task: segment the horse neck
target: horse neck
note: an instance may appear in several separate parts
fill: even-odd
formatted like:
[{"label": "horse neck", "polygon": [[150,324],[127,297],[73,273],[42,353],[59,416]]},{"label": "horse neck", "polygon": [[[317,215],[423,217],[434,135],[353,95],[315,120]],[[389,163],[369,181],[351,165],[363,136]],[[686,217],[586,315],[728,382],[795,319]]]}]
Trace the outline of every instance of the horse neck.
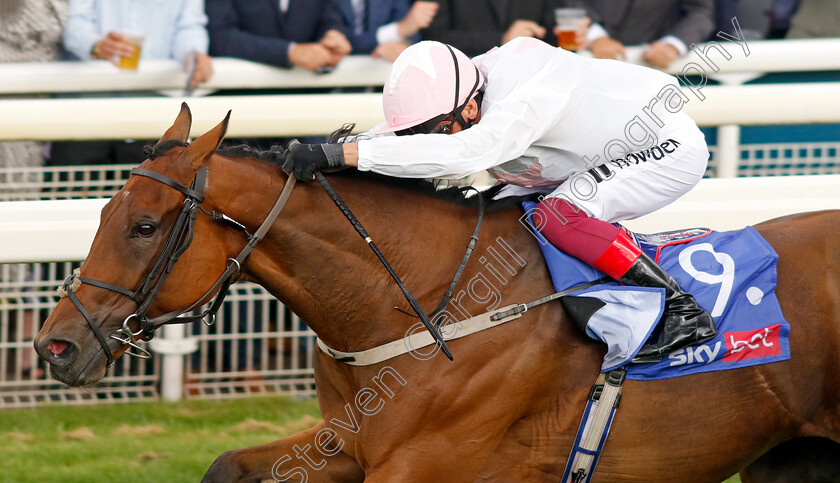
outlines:
[{"label": "horse neck", "polygon": [[[309,183],[304,186],[304,198],[308,207],[303,220],[294,224],[295,232],[284,238],[287,244],[292,237],[299,242],[294,249],[303,262],[293,268],[295,279],[309,296],[304,307],[294,308],[327,344],[341,350],[361,350],[403,337],[407,329],[418,321],[395,310],[394,306],[412,312],[404,295],[380,261],[326,194],[317,184]],[[365,228],[374,242],[426,312],[431,312],[440,301],[463,253],[475,220],[472,216],[457,216],[460,211],[440,201],[430,203],[406,191],[375,182],[341,177],[330,177],[331,184]]]},{"label": "horse neck", "polygon": [[[403,337],[407,329],[418,321],[394,310],[394,306],[410,310],[401,291],[377,258],[317,183],[299,182],[282,213],[253,253],[247,267],[247,277],[260,284],[300,316],[327,344],[340,350],[360,350]],[[473,229],[477,211],[456,206],[440,200],[426,198],[379,183],[340,176],[330,178],[335,189],[369,232],[373,240],[427,312],[433,310],[440,301],[459,263]],[[248,162],[236,167],[237,176],[225,177],[223,191],[246,194],[238,183],[247,183],[247,196],[228,197],[222,207],[226,214],[253,229],[260,224],[281,190],[284,177],[277,168]],[[266,176],[266,171],[275,171],[271,176]]]}]

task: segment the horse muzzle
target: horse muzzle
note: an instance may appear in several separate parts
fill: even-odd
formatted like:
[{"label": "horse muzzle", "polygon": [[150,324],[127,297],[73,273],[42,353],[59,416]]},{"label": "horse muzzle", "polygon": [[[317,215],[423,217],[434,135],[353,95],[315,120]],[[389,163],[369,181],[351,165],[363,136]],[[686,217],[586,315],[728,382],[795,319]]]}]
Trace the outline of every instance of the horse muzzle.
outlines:
[{"label": "horse muzzle", "polygon": [[83,386],[97,382],[104,376],[107,369],[107,360],[101,348],[95,341],[84,342],[75,340],[75,337],[69,334],[49,334],[39,333],[34,342],[34,347],[39,356],[48,364],[50,373],[54,379],[73,387]]}]

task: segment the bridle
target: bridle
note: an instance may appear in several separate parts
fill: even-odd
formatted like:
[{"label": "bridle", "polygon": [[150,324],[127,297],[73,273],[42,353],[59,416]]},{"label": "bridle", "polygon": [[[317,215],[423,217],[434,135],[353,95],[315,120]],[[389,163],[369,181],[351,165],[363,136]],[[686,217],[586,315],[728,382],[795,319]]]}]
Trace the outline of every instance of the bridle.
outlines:
[{"label": "bridle", "polygon": [[[211,325],[226,296],[228,288],[236,279],[245,265],[251,252],[268,231],[287,202],[296,181],[291,173],[280,195],[268,215],[255,233],[250,235],[243,225],[220,213],[206,211],[201,205],[205,198],[204,194],[207,184],[207,166],[202,166],[197,172],[189,188],[158,172],[140,168],[133,168],[130,174],[150,178],[182,193],[186,198],[162,251],[150,272],[135,291],[109,283],[80,276],[79,268],[62,283],[60,293],[70,299],[83,316],[98,340],[107,359],[107,367],[114,365],[113,354],[108,346],[108,342],[74,292],[84,283],[125,295],[137,304],[137,310],[126,318],[121,327],[107,337],[129,346],[125,355],[147,359],[151,357],[150,353],[139,345],[138,338],[145,341],[151,340],[157,327],[168,324],[189,323],[201,320],[207,325]],[[195,222],[200,210],[215,220],[237,229],[245,235],[247,244],[235,258],[229,258],[226,269],[209,290],[190,306],[155,317],[149,317],[148,313],[161,291],[165,282],[177,261],[190,245],[193,239]],[[217,290],[218,292],[210,307],[198,315],[184,315],[207,302]],[[133,319],[140,328],[135,332],[129,327]]]},{"label": "bridle", "polygon": [[[81,276],[79,268],[65,280],[59,290],[62,297],[67,296],[82,315],[98,340],[107,359],[107,368],[115,363],[106,339],[74,292],[84,283],[115,292],[128,297],[137,304],[138,310],[124,319],[122,326],[108,337],[130,347],[124,353],[129,356],[147,359],[151,357],[151,353],[139,345],[138,338],[145,341],[151,340],[157,327],[163,325],[201,321],[211,326],[226,296],[229,287],[241,272],[251,252],[271,227],[288,200],[296,181],[294,175],[290,173],[282,191],[268,215],[254,234],[250,234],[242,224],[223,214],[206,211],[201,205],[207,183],[207,166],[202,166],[197,172],[189,188],[162,174],[141,168],[133,168],[130,174],[150,178],[183,193],[186,198],[164,247],[153,267],[139,287],[134,291],[112,284]],[[199,209],[212,218],[236,229],[245,235],[248,243],[235,258],[229,258],[226,269],[209,290],[190,306],[155,317],[148,317],[148,312],[160,293],[175,264],[192,242]],[[412,309],[451,361],[452,355],[435,320],[446,308],[476,244],[483,217],[484,203],[479,192],[479,217],[463,258],[440,304],[430,316],[426,314],[346,205],[335,192],[321,173],[317,172],[315,176],[327,193],[377,256],[401,290]],[[207,302],[218,289],[216,296],[209,308],[197,315],[184,315]],[[129,327],[134,319],[140,328],[135,332]],[[395,307],[403,313],[411,314]]]}]

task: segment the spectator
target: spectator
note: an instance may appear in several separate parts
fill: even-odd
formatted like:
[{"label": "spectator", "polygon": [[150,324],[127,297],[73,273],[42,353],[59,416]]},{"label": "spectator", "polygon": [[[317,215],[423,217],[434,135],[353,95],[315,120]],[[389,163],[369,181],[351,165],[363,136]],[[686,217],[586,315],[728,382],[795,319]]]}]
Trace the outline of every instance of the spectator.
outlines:
[{"label": "spectator", "polygon": [[592,21],[587,37],[590,51],[596,58],[625,59],[625,45],[651,44],[643,54],[643,59],[656,67],[665,68],[679,57],[687,54],[689,45],[705,40],[713,30],[715,20],[714,15],[714,0],[670,0],[666,1],[644,0],[592,0],[586,3],[586,8]]},{"label": "spectator", "polygon": [[174,59],[184,64],[185,71],[194,56],[195,62],[195,71],[191,80],[192,89],[212,76],[212,66],[208,51],[207,18],[203,10],[203,0],[187,0],[180,2],[159,2],[152,7],[143,2],[111,2],[107,0],[70,0],[70,12],[63,38],[65,47],[79,59],[106,59],[116,63],[118,57],[132,55],[132,47],[125,43],[125,32],[138,32],[144,35],[141,59]]},{"label": "spectator", "polygon": [[767,38],[778,39],[784,38],[790,28],[791,20],[798,8],[800,0],[773,0],[772,3],[770,31]]},{"label": "spectator", "polygon": [[[60,37],[67,13],[67,0],[1,0],[0,5],[0,62],[48,62],[60,59]],[[33,168],[41,166],[44,160],[44,143],[30,141],[0,142],[0,168]],[[23,297],[12,293],[22,291],[23,282],[30,277],[26,264],[9,264],[0,275],[0,284],[7,286],[12,294],[0,294],[7,304],[23,303]],[[37,330],[35,314],[32,310],[11,310],[8,318],[4,317],[0,325],[0,334],[18,334],[16,323],[22,325],[22,338],[31,340]],[[28,343],[27,348],[18,350],[11,362],[13,367],[25,378],[44,379],[44,369],[37,367],[38,358]],[[0,182],[7,191],[15,190],[15,183],[20,181],[35,182],[39,179],[36,172],[19,176],[0,177]],[[1,98],[11,98],[16,96],[5,95]]]},{"label": "spectator", "polygon": [[341,0],[340,8],[349,32],[348,38],[355,54],[371,54],[375,57],[383,58],[391,62],[410,44],[419,40],[418,30],[429,26],[439,6],[436,2],[416,1],[412,6],[408,0]]},{"label": "spectator", "polygon": [[806,38],[840,37],[840,4],[835,0],[801,0],[800,5],[792,19],[790,29],[785,37],[789,39]]},{"label": "spectator", "polygon": [[[44,62],[58,60],[60,56],[60,43],[62,27],[67,15],[67,0],[3,0],[0,4],[0,62]],[[19,142],[0,142],[0,167],[37,167],[43,164],[43,143],[28,141]],[[12,96],[2,96],[7,99]]]},{"label": "spectator", "polygon": [[[212,62],[207,53],[209,40],[206,28],[207,18],[204,12],[202,0],[186,0],[178,2],[156,2],[152,7],[145,2],[117,2],[106,0],[69,0],[69,15],[63,38],[65,48],[79,60],[104,59],[117,63],[120,57],[129,57],[132,53],[132,47],[125,42],[126,32],[142,33],[144,39],[139,59],[174,59],[183,63],[186,71],[194,64],[194,71],[191,81],[192,89],[212,76]],[[54,142],[50,164],[55,165],[90,164],[135,164],[144,159],[142,142],[124,141]],[[156,95],[152,92],[112,93],[108,95],[134,96],[139,94]]]},{"label": "spectator", "polygon": [[503,0],[440,0],[437,14],[429,27],[420,32],[424,39],[440,41],[456,47],[469,56],[476,56],[520,36],[540,38],[557,47],[557,39],[553,29],[555,21],[553,9],[562,6],[560,0],[535,0],[525,1]]},{"label": "spectator", "polygon": [[769,33],[773,0],[715,0],[715,6],[716,26],[710,40],[716,40],[716,32],[723,32],[735,34],[732,19],[736,18],[745,39],[750,40],[758,40],[766,38]]},{"label": "spectator", "polygon": [[326,70],[334,66],[352,50],[344,32],[345,28],[336,0],[207,0],[207,8],[212,55],[234,57],[282,67],[299,66],[312,71]]}]

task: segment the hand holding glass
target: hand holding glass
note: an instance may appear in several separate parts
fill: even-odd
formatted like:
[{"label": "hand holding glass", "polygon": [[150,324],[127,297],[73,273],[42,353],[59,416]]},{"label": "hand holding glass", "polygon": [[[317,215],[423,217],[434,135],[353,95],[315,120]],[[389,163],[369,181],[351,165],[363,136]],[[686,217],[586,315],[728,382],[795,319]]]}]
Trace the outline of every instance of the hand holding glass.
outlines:
[{"label": "hand holding glass", "polygon": [[132,47],[133,51],[131,55],[127,57],[121,56],[119,58],[119,66],[121,69],[134,70],[138,69],[139,62],[144,36],[137,34],[124,34],[124,42]]},{"label": "hand holding glass", "polygon": [[556,23],[555,33],[558,39],[558,46],[566,50],[575,51],[583,47],[576,39],[577,32],[586,17],[586,9],[574,7],[576,8],[558,8],[554,10]]}]

